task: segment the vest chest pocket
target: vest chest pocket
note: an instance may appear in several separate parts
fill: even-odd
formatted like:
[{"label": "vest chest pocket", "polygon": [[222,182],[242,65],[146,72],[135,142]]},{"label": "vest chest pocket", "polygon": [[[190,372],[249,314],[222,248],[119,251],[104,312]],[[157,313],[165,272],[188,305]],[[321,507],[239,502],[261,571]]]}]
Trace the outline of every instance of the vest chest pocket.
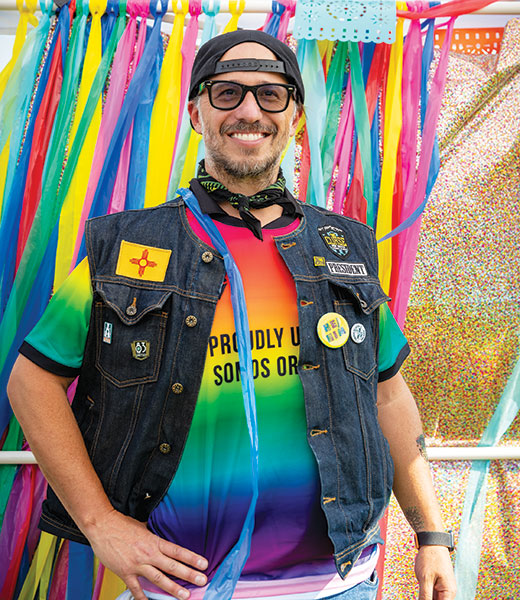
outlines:
[{"label": "vest chest pocket", "polygon": [[378,283],[346,284],[337,285],[335,281],[332,285],[335,290],[334,311],[344,316],[349,326],[349,336],[347,341],[342,347],[343,354],[346,368],[353,373],[366,380],[373,376],[378,367],[378,353],[379,319],[376,310],[382,304],[389,299]]},{"label": "vest chest pocket", "polygon": [[138,289],[119,284],[105,283],[98,283],[95,290],[95,301],[94,306],[96,321],[96,368],[117,387],[121,387],[157,381],[163,350],[168,314],[164,307],[172,291]]}]

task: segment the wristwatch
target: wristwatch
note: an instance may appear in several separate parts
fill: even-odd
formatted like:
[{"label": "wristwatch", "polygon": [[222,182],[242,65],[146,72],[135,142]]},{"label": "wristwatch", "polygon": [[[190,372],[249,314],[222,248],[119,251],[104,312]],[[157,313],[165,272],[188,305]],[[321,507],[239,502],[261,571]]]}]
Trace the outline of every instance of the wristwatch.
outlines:
[{"label": "wristwatch", "polygon": [[455,547],[453,534],[451,531],[445,532],[429,532],[423,531],[415,534],[415,545],[418,550],[421,546],[443,546],[448,548],[449,552],[453,552]]}]

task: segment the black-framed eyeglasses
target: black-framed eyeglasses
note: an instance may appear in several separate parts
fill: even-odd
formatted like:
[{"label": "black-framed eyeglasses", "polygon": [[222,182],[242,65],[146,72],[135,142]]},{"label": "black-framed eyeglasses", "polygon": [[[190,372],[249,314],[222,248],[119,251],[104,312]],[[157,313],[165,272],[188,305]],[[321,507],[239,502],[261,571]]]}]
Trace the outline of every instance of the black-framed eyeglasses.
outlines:
[{"label": "black-framed eyeglasses", "polygon": [[254,96],[259,107],[264,111],[274,113],[286,111],[290,99],[296,90],[295,86],[284,84],[262,84],[253,86],[249,86],[235,82],[219,80],[207,80],[202,83],[200,87],[199,94],[205,89],[207,89],[211,106],[220,110],[232,110],[238,107],[242,102],[247,92],[251,91]]}]

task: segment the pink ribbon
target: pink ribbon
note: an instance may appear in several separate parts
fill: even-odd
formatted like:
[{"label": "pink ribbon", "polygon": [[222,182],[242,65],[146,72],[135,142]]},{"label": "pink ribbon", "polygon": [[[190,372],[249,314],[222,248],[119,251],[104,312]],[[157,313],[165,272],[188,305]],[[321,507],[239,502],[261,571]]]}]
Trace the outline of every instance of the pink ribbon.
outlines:
[{"label": "pink ribbon", "polygon": [[[410,212],[410,205],[413,201],[413,192],[415,180],[417,149],[418,122],[421,84],[421,74],[422,44],[421,27],[419,21],[412,21],[404,45],[402,94],[403,116],[401,139],[403,186],[403,198],[402,215],[409,216]],[[420,6],[425,3],[419,2]]]},{"label": "pink ribbon", "polygon": [[181,48],[181,52],[183,59],[181,73],[181,90],[179,108],[179,113],[175,135],[175,142],[170,171],[170,177],[173,168],[178,138],[181,127],[180,126],[184,117],[185,105],[188,92],[191,73],[195,55],[198,30],[199,17],[202,12],[202,4],[201,0],[190,0],[189,5],[190,20],[185,30]]},{"label": "pink ribbon", "polygon": [[[341,214],[342,210],[348,182],[348,176],[350,165],[350,159],[352,152],[354,125],[354,117],[351,88],[351,82],[349,78],[345,94],[345,97],[336,138],[332,172],[338,167],[338,172],[335,189],[333,211]],[[332,178],[327,195],[331,194]]]},{"label": "pink ribbon", "polygon": [[12,598],[17,581],[23,552],[31,519],[31,514],[33,507],[34,473],[37,468],[35,465],[23,465],[19,469],[14,481],[6,509],[2,530],[0,536],[0,555],[2,559],[0,563],[0,579],[4,582],[0,594],[0,598]]},{"label": "pink ribbon", "polygon": [[[429,96],[424,125],[420,158],[417,177],[414,188],[413,195],[418,205],[422,202],[425,196],[437,124],[446,81],[449,54],[455,18],[451,18],[447,26],[447,31],[440,57],[438,66],[434,76]],[[396,297],[394,303],[394,315],[398,323],[402,327],[404,323],[408,303],[421,223],[420,216],[415,223],[406,230],[401,233],[402,238],[399,254],[400,278],[396,292]]]},{"label": "pink ribbon", "polygon": [[[132,123],[124,143],[121,154],[117,173],[108,213],[110,214],[124,211],[127,187],[133,135],[133,123]],[[139,15],[141,19],[138,36],[133,61],[131,67],[131,74],[127,82],[127,87],[132,76],[135,72],[140,59],[143,53],[146,40],[147,23],[146,18],[149,14],[149,5],[130,1],[127,6],[127,10],[130,15],[130,18],[136,20]]]},{"label": "pink ribbon", "polygon": [[92,596],[92,600],[99,600],[102,587],[105,570],[104,564],[100,563],[97,571],[96,580]]},{"label": "pink ribbon", "polygon": [[290,19],[295,16],[296,4],[296,0],[277,0],[286,6],[286,9],[282,15],[280,20],[280,24],[277,36],[279,40],[284,41],[286,40]]},{"label": "pink ribbon", "polygon": [[69,544],[68,540],[64,540],[54,567],[48,600],[63,600],[66,598],[68,575],[68,559],[69,555],[68,552]]},{"label": "pink ribbon", "polygon": [[105,104],[98,137],[96,144],[87,191],[84,202],[72,262],[71,271],[76,263],[83,236],[85,222],[88,217],[109,144],[116,125],[126,92],[127,76],[135,42],[136,34],[136,18],[130,18],[119,42],[115,53],[111,71],[110,84]]}]

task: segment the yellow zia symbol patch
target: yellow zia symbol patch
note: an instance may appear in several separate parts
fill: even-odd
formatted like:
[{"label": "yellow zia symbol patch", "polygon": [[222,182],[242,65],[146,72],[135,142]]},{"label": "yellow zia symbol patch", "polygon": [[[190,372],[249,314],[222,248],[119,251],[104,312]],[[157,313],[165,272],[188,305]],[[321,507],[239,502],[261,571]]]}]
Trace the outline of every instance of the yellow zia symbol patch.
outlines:
[{"label": "yellow zia symbol patch", "polygon": [[129,242],[122,240],[120,247],[116,270],[116,274],[126,277],[149,281],[160,282],[164,281],[171,254],[171,250],[153,247]]}]

